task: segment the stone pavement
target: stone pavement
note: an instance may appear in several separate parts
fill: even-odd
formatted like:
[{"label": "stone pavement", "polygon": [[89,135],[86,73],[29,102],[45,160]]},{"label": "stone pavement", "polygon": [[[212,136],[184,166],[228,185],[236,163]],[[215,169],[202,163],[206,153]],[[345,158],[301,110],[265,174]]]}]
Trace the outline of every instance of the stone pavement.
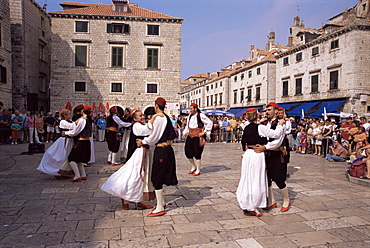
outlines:
[{"label": "stone pavement", "polygon": [[[67,180],[57,180],[51,176],[39,173],[36,169],[43,154],[19,155],[22,151],[27,151],[27,144],[15,146],[5,145],[0,146],[0,247],[113,247],[249,247],[253,248],[266,247],[316,247],[339,247],[343,248],[370,247],[370,188],[348,182],[344,172],[348,166],[344,163],[330,163],[316,156],[292,153],[292,161],[289,166],[291,177],[287,182],[293,207],[286,213],[282,213],[275,209],[265,213],[261,218],[244,215],[237,204],[235,193],[240,176],[241,156],[240,144],[224,143],[207,144],[205,149],[201,176],[195,177],[187,174],[189,168],[183,152],[184,143],[174,144],[177,160],[178,187],[165,187],[165,199],[169,203],[166,216],[151,218],[145,216],[151,211],[135,209],[135,204],[131,204],[132,210],[123,210],[119,199],[111,196],[100,190],[101,186],[111,174],[120,167],[104,164],[107,152],[106,143],[95,142],[97,162],[87,169],[88,177],[87,181],[73,183]],[[274,188],[276,199],[281,205],[282,199],[279,190]]]}]

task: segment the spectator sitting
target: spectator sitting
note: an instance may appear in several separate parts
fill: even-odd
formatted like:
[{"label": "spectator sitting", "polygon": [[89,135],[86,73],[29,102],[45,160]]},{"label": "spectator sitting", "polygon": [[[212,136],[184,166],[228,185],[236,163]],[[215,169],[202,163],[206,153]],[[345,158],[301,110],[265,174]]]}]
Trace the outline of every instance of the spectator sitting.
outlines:
[{"label": "spectator sitting", "polygon": [[334,142],[334,146],[329,146],[331,153],[329,153],[326,155],[326,159],[330,162],[342,162],[346,161],[347,155],[347,150],[340,144],[339,144],[338,140],[335,140]]},{"label": "spectator sitting", "polygon": [[366,155],[366,158],[364,158],[361,160],[365,163],[366,163],[367,168],[367,172],[366,176],[362,177],[364,179],[370,179],[370,162],[369,155],[370,145],[366,145],[368,146],[364,146],[360,148],[361,153],[362,152],[365,151]]},{"label": "spectator sitting", "polygon": [[362,141],[358,141],[360,142],[357,142],[355,149],[356,150],[352,152],[350,156],[350,160],[346,162],[353,163],[354,161],[361,160],[366,157],[366,151],[361,149],[361,148],[365,146],[365,143]]}]

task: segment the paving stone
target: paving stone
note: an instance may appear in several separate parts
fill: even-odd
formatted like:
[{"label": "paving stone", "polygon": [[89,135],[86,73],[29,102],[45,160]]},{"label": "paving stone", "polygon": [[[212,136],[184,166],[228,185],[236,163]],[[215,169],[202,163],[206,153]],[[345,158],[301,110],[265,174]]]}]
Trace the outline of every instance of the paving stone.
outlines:
[{"label": "paving stone", "polygon": [[93,194],[95,193],[81,192],[77,192],[75,193],[56,193],[53,198],[54,199],[67,199],[78,198],[76,199],[84,198],[88,198],[93,197]]},{"label": "paving stone", "polygon": [[187,223],[178,224],[174,224],[173,227],[176,233],[178,234],[183,233],[196,232],[214,230],[224,230],[224,229],[218,222],[214,221],[204,221],[206,222]]},{"label": "paving stone", "polygon": [[339,238],[345,242],[360,241],[365,240],[369,240],[370,242],[370,236],[366,235],[363,233],[353,228],[333,228],[335,229],[331,229],[327,230],[327,232]]},{"label": "paving stone", "polygon": [[43,221],[41,226],[37,231],[37,233],[46,233],[51,231],[49,230],[52,230],[56,232],[69,231],[75,231],[78,223],[78,221],[72,221],[54,222],[47,222]]},{"label": "paving stone", "polygon": [[93,212],[91,213],[82,213],[84,214],[78,213],[71,213],[66,216],[66,220],[78,220],[95,219],[109,218],[113,219],[114,218],[114,214],[113,213],[105,212]]},{"label": "paving stone", "polygon": [[173,215],[184,214],[201,213],[200,209],[197,207],[178,207],[180,208],[176,208],[170,211],[168,211],[167,210],[166,215]]},{"label": "paving stone", "polygon": [[236,244],[238,243],[234,241],[224,241],[220,242],[215,242],[207,244],[195,245],[191,245],[181,246],[184,248],[240,248],[240,245]]},{"label": "paving stone", "polygon": [[227,212],[223,212],[219,211],[220,212],[212,212],[196,214],[190,214],[186,215],[190,222],[198,222],[209,221],[216,220],[214,221],[223,220],[234,219],[234,218],[231,214]]},{"label": "paving stone", "polygon": [[167,237],[169,243],[171,247],[175,247],[182,246],[200,244],[205,244],[210,243],[210,239],[207,237],[198,232],[193,232],[195,233],[185,233],[169,235]]},{"label": "paving stone", "polygon": [[172,215],[171,217],[174,223],[175,224],[188,223],[190,222],[188,218],[187,219],[186,215]]},{"label": "paving stone", "polygon": [[95,220],[95,229],[104,228],[109,228],[120,227],[118,228],[134,226],[135,227],[144,226],[144,223],[142,218],[133,217],[131,218],[117,219],[103,218],[99,218]]},{"label": "paving stone", "polygon": [[40,192],[44,194],[49,193],[76,193],[80,191],[80,188],[76,187],[74,188],[46,188]]},{"label": "paving stone", "polygon": [[172,226],[173,225],[157,224],[159,225],[155,225],[145,226],[144,228],[145,236],[148,237],[153,236],[164,235],[166,236],[170,234],[175,234],[175,232]]},{"label": "paving stone", "polygon": [[345,222],[352,224],[353,226],[357,226],[368,225],[370,224],[370,222],[357,216],[350,216],[348,217],[342,217],[341,219]]},{"label": "paving stone", "polygon": [[314,232],[309,232],[295,233],[286,235],[286,237],[296,244],[300,247],[304,247],[309,246],[324,244],[329,244],[342,242],[342,240],[332,235],[325,231],[316,231]]},{"label": "paving stone", "polygon": [[305,223],[297,222],[288,222],[290,223],[285,223],[270,225],[264,226],[264,228],[268,230],[271,233],[275,235],[281,235],[290,233],[303,232],[314,231],[314,229],[306,224]]},{"label": "paving stone", "polygon": [[63,243],[68,243],[83,242],[94,241],[115,240],[120,240],[120,228],[106,228],[104,229],[96,229],[87,231],[85,230],[67,231],[63,239]]},{"label": "paving stone", "polygon": [[[135,238],[142,238],[146,237],[145,234],[144,227],[124,227],[126,228],[121,228],[121,239],[124,240]],[[158,236],[158,232],[157,235],[155,236]]]},{"label": "paving stone", "polygon": [[33,247],[42,247],[48,245],[54,245],[61,244],[62,241],[65,234],[65,232],[54,232],[52,233],[32,234],[26,235],[28,234],[20,235],[10,235],[6,236],[2,239],[1,240],[1,246],[4,247],[28,247],[26,248]]},{"label": "paving stone", "polygon": [[26,235],[35,234],[40,227],[41,225],[41,223],[29,223],[27,224],[14,224],[3,226],[5,225],[0,226],[0,237],[2,237],[4,235]]},{"label": "paving stone", "polygon": [[338,217],[340,216],[336,213],[329,211],[311,211],[313,212],[309,212],[297,213],[300,215],[304,218],[308,220],[322,219],[329,218],[333,218]]},{"label": "paving stone", "polygon": [[329,218],[327,219],[322,219],[307,221],[303,223],[305,223],[316,230],[324,230],[328,229],[344,227],[349,227],[353,225],[339,218]]},{"label": "paving stone", "polygon": [[257,217],[253,216],[248,216],[248,217],[241,219],[230,220],[226,220],[218,221],[218,223],[220,223],[224,229],[228,230],[229,229],[236,229],[248,227],[257,226],[262,226],[266,225],[264,222]]},{"label": "paving stone", "polygon": [[167,237],[161,236],[154,236],[156,237],[136,238],[131,238],[127,240],[114,241],[110,241],[109,243],[109,247],[112,248],[136,248],[140,247],[161,248],[165,248],[170,247],[166,238]]},{"label": "paving stone", "polygon": [[246,238],[250,237],[269,236],[272,234],[265,229],[266,228],[261,227],[257,227],[253,226],[253,227],[242,228],[236,229],[230,229],[223,231],[221,231],[219,232],[221,237],[226,240],[234,240]]},{"label": "paving stone", "polygon": [[77,225],[76,230],[89,230],[94,229],[95,224],[95,220],[80,220]]},{"label": "paving stone", "polygon": [[246,239],[240,239],[235,241],[243,248],[263,248],[263,246],[262,246],[253,238],[250,238]]},{"label": "paving stone", "polygon": [[47,246],[47,248],[92,248],[90,247],[97,248],[109,248],[109,241],[93,241],[89,242],[81,242],[65,244],[55,245],[51,246]]},{"label": "paving stone", "polygon": [[[306,220],[306,219],[297,214],[286,214],[288,215],[283,215],[269,216],[265,216],[265,215],[260,219],[267,224],[271,225],[275,224],[293,222],[301,222]],[[289,213],[290,211],[286,212]]]},{"label": "paving stone", "polygon": [[[164,224],[170,224],[168,225],[174,224],[173,219],[172,220],[171,215],[167,215],[167,214],[163,216],[162,216],[159,218],[149,217],[145,217],[144,220],[145,225],[151,226],[155,225]],[[148,215],[150,212],[151,211],[148,211]]]},{"label": "paving stone", "polygon": [[285,236],[267,236],[265,237],[257,237],[255,238],[258,243],[262,245],[262,247],[268,248],[272,247],[287,248],[295,248],[298,246],[295,244]]}]

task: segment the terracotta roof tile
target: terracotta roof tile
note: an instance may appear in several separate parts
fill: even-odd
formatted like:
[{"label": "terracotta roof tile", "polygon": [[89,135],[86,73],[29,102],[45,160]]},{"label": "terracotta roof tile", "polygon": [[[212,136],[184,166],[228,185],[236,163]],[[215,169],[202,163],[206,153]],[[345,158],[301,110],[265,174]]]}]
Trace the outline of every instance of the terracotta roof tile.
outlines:
[{"label": "terracotta roof tile", "polygon": [[177,19],[181,19],[164,14],[149,10],[139,7],[135,5],[130,5],[130,13],[114,12],[112,10],[112,4],[107,5],[105,4],[90,4],[70,2],[65,2],[60,5],[77,6],[81,6],[81,7],[70,9],[58,11],[51,11],[50,14],[71,14],[90,15],[113,16],[120,16],[143,17],[156,18]]}]

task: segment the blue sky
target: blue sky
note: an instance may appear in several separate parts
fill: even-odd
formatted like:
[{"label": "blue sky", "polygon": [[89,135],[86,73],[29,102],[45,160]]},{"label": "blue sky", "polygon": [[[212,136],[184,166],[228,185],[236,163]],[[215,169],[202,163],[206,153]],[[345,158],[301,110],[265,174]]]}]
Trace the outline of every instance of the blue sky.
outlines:
[{"label": "blue sky", "polygon": [[[248,59],[251,44],[258,48],[264,48],[267,41],[268,32],[275,31],[277,44],[286,45],[289,34],[289,29],[293,24],[293,18],[299,14],[306,27],[313,28],[319,28],[331,17],[344,11],[346,7],[350,8],[356,4],[359,0],[131,0],[131,3],[136,3],[141,7],[184,19],[182,27],[182,53],[181,76],[182,80],[199,73],[215,72],[232,63],[244,59]],[[48,3],[47,11],[63,10],[59,4],[64,1],[54,0],[35,0],[41,5]],[[75,2],[110,4],[112,0],[67,0]]]}]

